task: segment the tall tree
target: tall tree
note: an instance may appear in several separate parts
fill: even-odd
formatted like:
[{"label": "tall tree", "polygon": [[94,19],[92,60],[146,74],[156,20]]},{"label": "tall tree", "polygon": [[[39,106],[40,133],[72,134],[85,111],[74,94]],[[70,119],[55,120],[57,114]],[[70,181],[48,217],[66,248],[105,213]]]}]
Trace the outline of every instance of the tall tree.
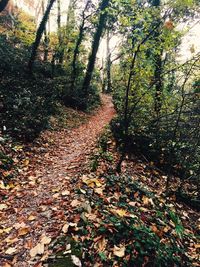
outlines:
[{"label": "tall tree", "polygon": [[28,63],[28,69],[30,73],[32,73],[34,62],[37,54],[37,50],[40,43],[41,38],[44,32],[45,28],[50,12],[53,5],[56,0],[50,0],[48,5],[41,22],[38,28],[36,35],[35,40],[33,44],[32,49],[31,56]]},{"label": "tall tree", "polygon": [[[160,32],[160,28],[159,26],[155,32],[154,37],[154,38],[157,43],[158,50],[157,48],[156,54],[154,59],[155,63],[155,69],[154,73],[155,85],[155,111],[158,117],[162,106],[162,92],[163,88],[162,75],[162,55],[163,51],[160,38],[161,33]],[[152,6],[156,8],[154,9],[159,9],[161,4],[161,0],[153,0],[152,2]],[[158,17],[159,18],[155,19],[154,24],[160,24],[161,19],[160,12],[159,10],[158,13]]]},{"label": "tall tree", "polygon": [[0,3],[0,12],[2,12],[6,7],[9,1],[10,0],[1,0]]},{"label": "tall tree", "polygon": [[[45,24],[44,33],[44,61],[45,63],[48,59],[48,54],[49,38],[49,33],[47,31],[47,27]],[[45,10],[44,0],[42,2],[42,12],[44,16]]]},{"label": "tall tree", "polygon": [[106,44],[106,55],[107,59],[106,63],[106,67],[107,81],[106,79],[107,84],[106,88],[106,92],[109,93],[111,92],[111,63],[112,65],[111,58],[110,43],[110,30],[108,29],[107,28]]},{"label": "tall tree", "polygon": [[60,0],[58,0],[57,3],[57,20],[58,36],[58,60],[61,65],[62,65],[64,58],[64,53],[63,40],[62,36],[61,21],[61,4]]},{"label": "tall tree", "polygon": [[91,81],[94,68],[96,59],[96,55],[99,47],[100,40],[103,30],[105,26],[107,15],[106,9],[108,8],[110,0],[102,0],[101,3],[99,10],[100,10],[100,14],[99,19],[94,37],[93,39],[91,52],[89,57],[87,69],[82,88],[83,92],[83,93],[86,97],[88,95],[88,91]]},{"label": "tall tree", "polygon": [[80,50],[80,46],[83,40],[84,36],[85,24],[88,17],[87,15],[86,17],[86,13],[91,2],[91,0],[87,0],[86,4],[81,16],[82,20],[81,24],[79,28],[79,32],[78,39],[77,39],[74,51],[72,65],[72,73],[71,90],[75,89],[74,88],[74,86],[77,73],[77,61],[79,54]]}]

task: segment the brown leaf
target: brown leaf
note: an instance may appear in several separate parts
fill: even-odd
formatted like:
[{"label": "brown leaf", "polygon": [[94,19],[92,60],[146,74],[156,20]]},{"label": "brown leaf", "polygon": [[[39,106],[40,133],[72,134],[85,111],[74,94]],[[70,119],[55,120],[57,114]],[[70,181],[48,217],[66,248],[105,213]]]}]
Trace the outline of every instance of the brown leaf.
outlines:
[{"label": "brown leaf", "polygon": [[18,229],[18,236],[23,236],[30,232],[30,227],[26,227]]}]

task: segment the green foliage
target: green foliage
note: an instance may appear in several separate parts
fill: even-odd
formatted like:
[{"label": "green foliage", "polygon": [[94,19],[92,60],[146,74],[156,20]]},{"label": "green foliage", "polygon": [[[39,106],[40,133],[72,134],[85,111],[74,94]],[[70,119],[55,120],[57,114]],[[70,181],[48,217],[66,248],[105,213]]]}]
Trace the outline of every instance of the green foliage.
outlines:
[{"label": "green foliage", "polygon": [[[138,4],[132,7],[128,2],[124,5],[120,17],[121,28],[122,34],[126,36],[126,44],[121,48],[122,56],[118,65],[114,70],[114,103],[118,113],[118,117],[112,123],[113,133],[121,145],[126,144],[126,149],[142,152],[150,161],[155,161],[169,172],[175,171],[183,178],[194,177],[198,178],[200,166],[199,163],[199,132],[198,127],[200,117],[198,87],[198,83],[192,87],[192,80],[197,81],[196,74],[198,72],[196,65],[199,62],[198,55],[192,59],[188,64],[182,65],[178,62],[176,53],[181,42],[182,33],[178,32],[175,26],[182,20],[182,16],[189,17],[195,13],[195,6],[192,1],[184,1],[180,4],[178,0],[168,4],[176,5],[171,15],[171,20],[167,21],[161,16],[162,2],[158,9],[149,5],[144,8]],[[186,9],[187,4],[190,4],[190,12]],[[152,32],[152,28],[157,24],[157,28]],[[158,60],[162,61],[158,67]]]},{"label": "green foliage", "polygon": [[110,163],[113,161],[113,156],[111,152],[109,152],[109,148],[110,142],[111,133],[107,128],[102,136],[101,134],[101,136],[98,141],[98,148],[97,152],[92,155],[91,162],[91,171],[96,171],[98,168],[101,160],[104,160]]},{"label": "green foliage", "polygon": [[24,48],[19,49],[13,47],[12,43],[6,40],[4,36],[1,36],[0,49],[2,52],[0,56],[0,70],[3,77],[1,81],[0,94],[1,111],[0,116],[0,128],[6,128],[6,132],[18,138],[26,139],[30,140],[36,137],[42,130],[48,126],[48,119],[51,114],[55,112],[56,107],[57,95],[56,87],[54,81],[50,78],[46,77],[47,72],[38,65],[38,74],[34,77],[30,77],[24,70],[28,53]]},{"label": "green foliage", "polygon": [[19,80],[15,78],[4,82],[1,87],[1,95],[3,103],[3,108],[4,112],[0,114],[1,118],[1,127],[5,126],[8,132],[12,135],[16,136],[20,138],[31,139],[35,138],[41,131],[48,126],[48,119],[51,114],[55,111],[56,95],[53,89],[54,89],[53,84],[51,80],[45,80],[39,79],[36,82],[35,79],[27,79],[23,76],[18,76]]}]

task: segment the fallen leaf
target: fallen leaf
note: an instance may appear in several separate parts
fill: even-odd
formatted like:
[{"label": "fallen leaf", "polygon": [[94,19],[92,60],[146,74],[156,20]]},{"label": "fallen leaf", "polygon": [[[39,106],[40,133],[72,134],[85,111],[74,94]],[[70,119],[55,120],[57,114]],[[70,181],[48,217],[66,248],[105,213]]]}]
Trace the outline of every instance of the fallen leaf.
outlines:
[{"label": "fallen leaf", "polygon": [[137,202],[129,202],[128,204],[133,207],[135,207]]},{"label": "fallen leaf", "polygon": [[84,183],[90,187],[94,188],[96,186],[97,187],[101,187],[102,185],[102,184],[98,179],[94,178],[88,178],[87,176],[83,175],[82,179],[83,183]]},{"label": "fallen leaf", "polygon": [[6,243],[9,244],[13,244],[17,242],[18,242],[18,240],[20,239],[16,238],[7,237],[5,240]]},{"label": "fallen leaf", "polygon": [[155,226],[157,225],[151,225],[150,227],[153,232],[157,234],[159,231],[157,227]]},{"label": "fallen leaf", "polygon": [[17,231],[18,229],[26,227],[26,225],[23,221],[22,223],[15,223],[13,226]]},{"label": "fallen leaf", "polygon": [[114,245],[114,250],[113,248],[114,255],[120,257],[124,257],[125,253],[125,246],[121,246],[119,247]]},{"label": "fallen leaf", "polygon": [[72,262],[73,262],[75,266],[82,267],[81,261],[80,260],[77,256],[73,255],[71,255]]},{"label": "fallen leaf", "polygon": [[0,229],[0,234],[5,233],[9,233],[12,229],[12,227],[10,227],[6,228]]},{"label": "fallen leaf", "polygon": [[69,228],[69,224],[67,222],[62,228],[63,233],[67,233]]},{"label": "fallen leaf", "polygon": [[28,221],[32,221],[36,219],[36,216],[32,215],[31,214],[28,218]]},{"label": "fallen leaf", "polygon": [[13,266],[8,263],[4,263],[2,267],[11,267]]},{"label": "fallen leaf", "polygon": [[76,199],[72,201],[71,204],[72,207],[76,207],[80,205],[80,201],[79,201]]},{"label": "fallen leaf", "polygon": [[30,232],[30,228],[29,227],[26,227],[18,229],[18,236],[23,236]]},{"label": "fallen leaf", "polygon": [[8,206],[5,204],[0,204],[0,210],[3,210],[7,208]]},{"label": "fallen leaf", "polygon": [[94,189],[95,193],[96,193],[100,195],[103,195],[103,189],[101,188],[96,188]]},{"label": "fallen leaf", "polygon": [[128,212],[126,210],[122,209],[115,209],[117,210],[113,209],[111,211],[115,214],[121,217],[124,217],[128,215]]},{"label": "fallen leaf", "polygon": [[143,196],[142,199],[143,204],[146,206],[148,206],[150,202],[149,198],[145,196]]},{"label": "fallen leaf", "polygon": [[103,238],[102,238],[99,240],[98,241],[96,244],[97,251],[100,252],[104,252],[106,248],[107,242],[108,242],[105,238],[104,236]]},{"label": "fallen leaf", "polygon": [[66,190],[61,193],[63,197],[64,196],[70,195],[70,191]]},{"label": "fallen leaf", "polygon": [[17,251],[16,248],[8,248],[5,252],[5,254],[11,255],[15,253]]},{"label": "fallen leaf", "polygon": [[40,243],[44,245],[48,245],[51,241],[51,238],[46,236],[43,236],[40,242]]},{"label": "fallen leaf", "polygon": [[36,255],[42,255],[44,252],[44,244],[40,243],[37,244],[37,245],[30,250],[30,254],[31,258],[35,258]]}]

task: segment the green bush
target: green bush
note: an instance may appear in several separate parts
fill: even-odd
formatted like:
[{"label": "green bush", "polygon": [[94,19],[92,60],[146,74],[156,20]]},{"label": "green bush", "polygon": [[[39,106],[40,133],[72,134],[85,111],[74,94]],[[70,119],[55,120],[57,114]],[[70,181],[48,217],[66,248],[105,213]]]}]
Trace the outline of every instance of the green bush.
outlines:
[{"label": "green bush", "polygon": [[2,111],[0,115],[1,127],[6,127],[6,131],[13,136],[24,139],[30,140],[36,137],[42,130],[48,126],[48,122],[49,116],[55,112],[56,108],[56,95],[53,81],[50,79],[46,79],[38,78],[37,80],[33,79],[26,79],[28,77],[20,76],[16,78],[14,77],[5,80],[1,83],[0,96],[0,100],[2,104]]},{"label": "green bush", "polygon": [[[154,161],[166,170],[174,171],[179,174],[183,178],[187,178],[192,176],[198,178],[200,167],[199,127],[198,127],[200,120],[200,99],[198,93],[192,92],[185,94],[183,103],[180,95],[165,95],[165,102],[160,113],[159,117],[156,117],[154,110],[153,93],[149,92],[146,96],[146,98],[141,101],[129,117],[129,123],[128,136],[125,137],[123,109],[120,108],[121,102],[118,94],[115,99],[115,103],[119,109],[118,116],[111,124],[113,133],[120,144],[127,143],[130,151],[142,152],[150,161]],[[134,106],[134,101],[130,104]]]}]

